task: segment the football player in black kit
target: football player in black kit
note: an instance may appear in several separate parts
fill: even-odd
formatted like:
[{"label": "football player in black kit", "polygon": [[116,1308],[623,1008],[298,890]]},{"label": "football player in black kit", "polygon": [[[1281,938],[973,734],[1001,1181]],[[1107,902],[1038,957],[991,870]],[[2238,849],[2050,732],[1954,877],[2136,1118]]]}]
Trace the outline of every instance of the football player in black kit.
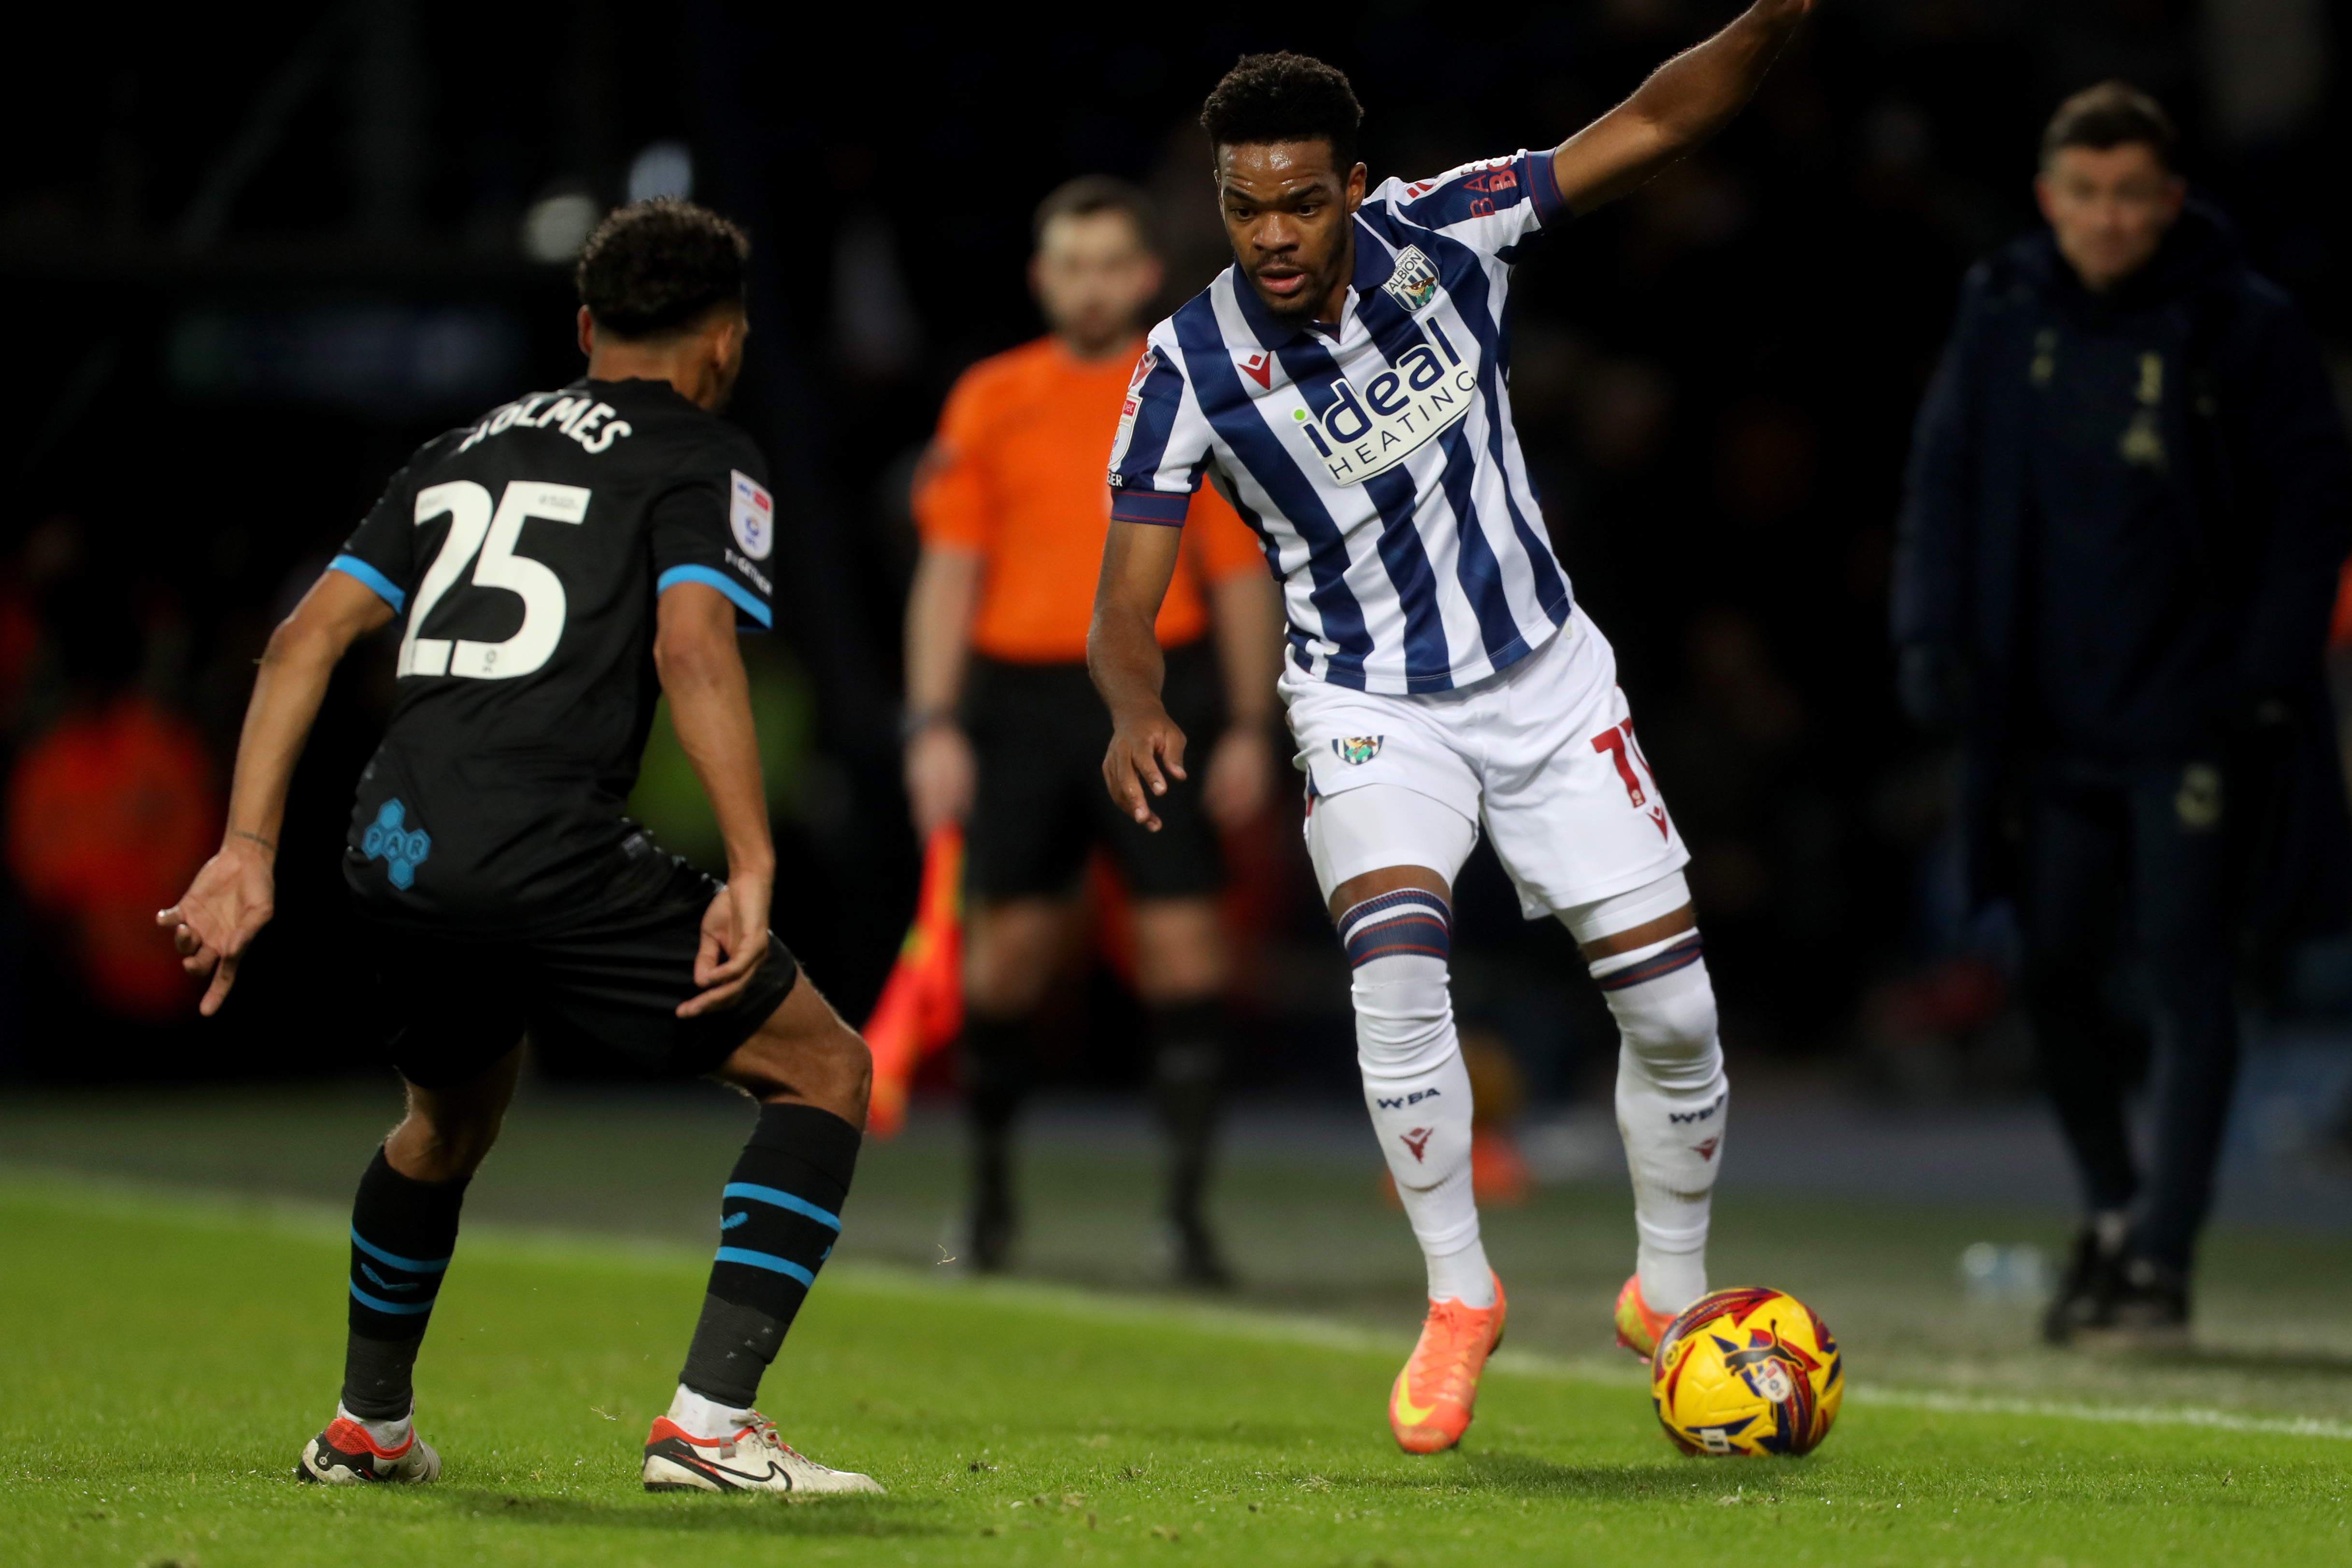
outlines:
[{"label": "football player in black kit", "polygon": [[[366,918],[393,1060],[407,1081],[407,1110],[362,1175],[353,1209],[346,1376],[335,1419],[302,1450],[297,1477],[320,1482],[432,1481],[441,1460],[414,1432],[411,1371],[454,1251],[465,1187],[494,1142],[516,1084],[525,1031],[547,1053],[586,1037],[653,1074],[716,1076],[761,1102],[755,1129],[723,1193],[720,1247],[674,1402],[647,1435],[642,1476],[647,1489],[817,1493],[880,1490],[869,1478],[814,1464],[752,1408],[758,1384],[836,1237],[865,1120],[870,1057],[767,928],[774,863],[737,630],[769,626],[774,521],[760,452],[716,414],[737,379],[746,332],[743,236],[723,218],[687,203],[656,200],[614,212],[588,241],[578,264],[583,380],[513,402],[421,447],[268,646],[243,728],[225,842],[174,909],[161,913],[192,973],[210,974],[206,1016],[227,996],[242,953],[272,913],[272,868],[289,777],[338,660],[354,641],[404,614],[395,705],[383,745],[362,774],[343,868]],[[730,863],[721,886],[667,854],[624,814],[658,694],[715,809]]]}]

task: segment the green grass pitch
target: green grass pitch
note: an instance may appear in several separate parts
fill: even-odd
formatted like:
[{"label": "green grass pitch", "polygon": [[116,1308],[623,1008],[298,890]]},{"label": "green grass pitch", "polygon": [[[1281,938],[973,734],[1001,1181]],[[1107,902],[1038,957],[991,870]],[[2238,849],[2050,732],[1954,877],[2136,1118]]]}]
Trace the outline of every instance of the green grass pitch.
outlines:
[{"label": "green grass pitch", "polygon": [[1961,1397],[1871,1395],[1867,1372],[1823,1450],[1801,1461],[1682,1459],[1657,1435],[1637,1376],[1503,1352],[1464,1449],[1427,1459],[1400,1455],[1387,1437],[1381,1403],[1402,1346],[1295,1320],[1122,1300],[1063,1289],[949,1283],[913,1268],[848,1266],[824,1279],[762,1401],[812,1455],[877,1474],[887,1498],[811,1503],[643,1494],[635,1475],[645,1424],[665,1400],[699,1295],[704,1265],[693,1251],[594,1238],[552,1239],[478,1226],[460,1248],[421,1370],[423,1428],[446,1456],[445,1479],[432,1488],[320,1490],[288,1479],[294,1454],[327,1415],[340,1372],[342,1243],[331,1217],[23,1179],[0,1184],[0,1560],[23,1564],[891,1563],[2262,1563],[2352,1560],[2347,1430],[2340,1423],[2107,1419],[2002,1410]]}]

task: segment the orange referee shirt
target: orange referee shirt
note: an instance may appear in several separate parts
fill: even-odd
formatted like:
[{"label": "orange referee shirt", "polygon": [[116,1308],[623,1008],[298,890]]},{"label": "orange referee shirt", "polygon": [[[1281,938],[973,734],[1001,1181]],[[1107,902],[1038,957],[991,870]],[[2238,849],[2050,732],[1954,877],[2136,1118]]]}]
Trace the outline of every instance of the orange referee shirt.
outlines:
[{"label": "orange referee shirt", "polygon": [[[1093,363],[1079,362],[1050,335],[981,362],[963,373],[945,402],[934,444],[926,457],[912,496],[915,517],[926,545],[974,552],[984,557],[981,595],[972,632],[974,651],[1002,660],[1026,663],[1082,661],[1108,520],[1106,465],[1134,361],[1141,347]],[[1205,485],[1191,502],[1180,564],[1154,627],[1163,648],[1200,638],[1210,620],[1203,586],[1244,572],[1267,570],[1257,539],[1223,500]]]}]

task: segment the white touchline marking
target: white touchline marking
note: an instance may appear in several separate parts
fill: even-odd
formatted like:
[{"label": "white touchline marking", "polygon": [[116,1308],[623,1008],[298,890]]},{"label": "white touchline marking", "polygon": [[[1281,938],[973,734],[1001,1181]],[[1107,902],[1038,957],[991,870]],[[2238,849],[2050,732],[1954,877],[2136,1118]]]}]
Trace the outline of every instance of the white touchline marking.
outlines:
[{"label": "white touchline marking", "polygon": [[[1294,1344],[1350,1353],[1402,1354],[1411,1349],[1412,1337],[1303,1315],[1122,1297],[1037,1281],[965,1279],[884,1263],[844,1259],[829,1266],[822,1279],[854,1291],[934,1299],[955,1291],[1076,1320],[1171,1327],[1258,1342]],[[320,1204],[229,1193],[193,1192],[148,1183],[0,1163],[0,1186],[14,1195],[152,1221],[159,1203],[174,1208],[174,1219],[230,1228],[259,1228],[341,1247],[348,1224],[348,1211]],[[2352,1441],[2352,1422],[2305,1416],[2260,1415],[2200,1406],[2116,1405],[2004,1397],[1864,1384],[1849,1387],[1846,1397],[1857,1404],[1944,1414],[2189,1428]],[[704,1249],[633,1237],[490,1225],[468,1226],[467,1241],[542,1257],[661,1269],[708,1263]],[[1647,1373],[1628,1360],[1570,1358],[1506,1349],[1489,1363],[1496,1373],[1623,1389],[1647,1387]]]},{"label": "white touchline marking", "polygon": [[2352,1440],[2352,1423],[2315,1417],[2263,1416],[2197,1406],[2117,1406],[2073,1402],[2053,1402],[1952,1394],[1936,1390],[1863,1385],[1853,1389],[1849,1396],[1857,1403],[1953,1414],[2041,1417],[2138,1426],[2184,1426],[2245,1433]]},{"label": "white touchline marking", "polygon": [[[961,1281],[950,1285],[881,1265],[861,1264],[845,1271],[854,1288],[899,1295],[933,1295],[944,1289],[972,1290],[1005,1303],[1087,1321],[1175,1327],[1261,1342],[1299,1344],[1348,1352],[1403,1353],[1412,1342],[1403,1336],[1308,1317],[1120,1298],[1033,1281]],[[2168,1426],[2352,1441],[2352,1423],[2316,1417],[2265,1416],[2198,1406],[2113,1405],[1966,1394],[1927,1389],[1864,1384],[1850,1387],[1846,1397],[1856,1404],[1955,1415],[2042,1418],[2147,1426]],[[1497,1352],[1489,1364],[1496,1373],[1619,1388],[1646,1388],[1647,1372],[1629,1362],[1577,1359],[1508,1349]]]}]

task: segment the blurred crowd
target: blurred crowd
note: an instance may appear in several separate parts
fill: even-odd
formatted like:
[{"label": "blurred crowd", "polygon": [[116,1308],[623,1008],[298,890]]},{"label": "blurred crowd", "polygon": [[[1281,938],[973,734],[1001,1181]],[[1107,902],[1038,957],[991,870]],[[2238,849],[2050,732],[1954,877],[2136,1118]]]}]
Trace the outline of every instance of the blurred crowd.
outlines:
[{"label": "blurred crowd", "polygon": [[[562,32],[401,0],[363,0],[269,47],[159,28],[85,82],[33,88],[5,110],[35,158],[0,192],[0,272],[61,306],[28,331],[51,372],[9,387],[5,459],[19,477],[0,513],[0,759],[6,774],[6,883],[0,899],[0,1071],[49,1075],[98,1071],[82,1040],[130,1042],[107,1072],[333,1071],[346,1057],[355,967],[333,867],[350,786],[390,698],[388,658],[353,660],[298,779],[278,920],[220,1026],[195,1030],[167,948],[143,924],[208,849],[253,657],[409,447],[517,389],[572,377],[564,257],[601,209],[632,195],[687,191],[747,223],[757,243],[751,360],[735,414],[767,448],[793,537],[785,633],[751,655],[782,865],[777,927],[853,1017],[877,994],[914,900],[918,853],[899,782],[898,625],[919,551],[909,494],[948,387],[968,365],[1041,331],[1023,278],[1031,208],[1066,177],[1099,170],[1142,184],[1162,213],[1171,304],[1223,265],[1197,100],[1241,49],[1286,43],[1234,20],[1121,26],[1015,41],[946,29],[893,51],[887,110],[867,79],[811,64],[790,20],[746,10],[581,5]],[[1953,751],[1904,721],[1885,634],[1892,535],[1909,428],[1966,266],[2031,226],[2034,137],[2059,97],[2103,75],[2129,75],[2179,117],[2191,184],[2237,218],[2255,264],[2293,293],[2344,373],[2352,363],[2352,234],[2325,191],[2347,132],[2339,9],[2316,0],[1846,1],[1832,5],[1733,133],[1630,200],[1549,241],[1524,269],[1512,350],[1513,400],[1550,526],[1582,600],[1606,626],[1685,837],[1732,1048],[1755,1059],[1830,1058],[1890,1091],[1931,1097],[2021,1089],[2011,939],[1961,912],[1953,829]],[[1451,28],[1402,10],[1368,14],[1329,47],[1358,84],[1373,174],[1433,171],[1571,132],[1724,9],[1691,0],[1599,0]],[[1288,785],[1257,823],[1227,832],[1242,1084],[1352,1085],[1344,981],[1297,845]],[[1498,1070],[1541,1100],[1576,1096],[1614,1052],[1614,1028],[1483,853],[1459,888],[1457,996]],[[1118,921],[1087,921],[1045,1010],[1044,1072],[1066,1082],[1139,1082],[1144,1057],[1099,1047],[1138,1032]],[[658,730],[635,805],[683,853],[708,853],[709,830],[676,746]],[[2352,1013],[2352,956],[2317,950],[2281,968],[2275,1006]]]}]

